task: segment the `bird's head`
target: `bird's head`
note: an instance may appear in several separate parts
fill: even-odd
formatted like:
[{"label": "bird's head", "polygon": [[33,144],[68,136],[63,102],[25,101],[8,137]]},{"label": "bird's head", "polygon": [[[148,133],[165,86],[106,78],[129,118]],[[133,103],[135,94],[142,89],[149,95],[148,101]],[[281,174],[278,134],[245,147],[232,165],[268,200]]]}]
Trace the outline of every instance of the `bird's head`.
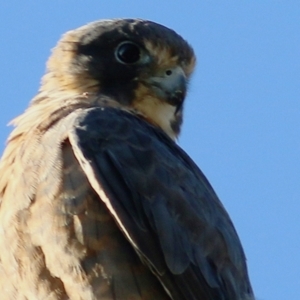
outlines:
[{"label": "bird's head", "polygon": [[192,49],[185,40],[172,30],[153,22],[136,19],[118,19],[114,20],[104,20],[95,22],[66,33],[59,42],[48,62],[48,71],[43,80],[41,91],[61,91],[71,95],[90,94],[102,96],[114,100],[123,107],[134,110],[139,113],[149,122],[161,128],[173,139],[179,134],[182,117],[183,102],[186,95],[188,81],[195,65],[195,57]]}]

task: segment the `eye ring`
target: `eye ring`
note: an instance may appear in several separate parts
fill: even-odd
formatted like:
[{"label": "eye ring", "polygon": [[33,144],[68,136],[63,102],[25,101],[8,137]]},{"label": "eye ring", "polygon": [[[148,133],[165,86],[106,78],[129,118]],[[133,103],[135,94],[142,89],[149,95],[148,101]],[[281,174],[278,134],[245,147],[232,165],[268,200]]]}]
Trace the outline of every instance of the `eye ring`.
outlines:
[{"label": "eye ring", "polygon": [[115,56],[117,61],[123,64],[134,64],[140,61],[142,57],[142,49],[136,44],[130,41],[124,41],[118,45],[115,51]]}]

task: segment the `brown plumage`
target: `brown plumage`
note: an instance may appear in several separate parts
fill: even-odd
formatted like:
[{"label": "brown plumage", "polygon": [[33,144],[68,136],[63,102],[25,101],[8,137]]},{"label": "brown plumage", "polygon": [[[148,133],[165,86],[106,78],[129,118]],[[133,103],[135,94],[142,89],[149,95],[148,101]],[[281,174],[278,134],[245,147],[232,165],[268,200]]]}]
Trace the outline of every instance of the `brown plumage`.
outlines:
[{"label": "brown plumage", "polygon": [[143,300],[152,299],[251,300],[253,296],[248,277],[244,254],[235,230],[226,212],[203,174],[174,141],[179,133],[187,82],[194,68],[195,60],[192,48],[174,31],[149,21],[122,19],[95,22],[66,33],[53,51],[39,92],[25,112],[13,121],[15,128],[10,136],[0,164],[0,283],[1,299],[68,299]]}]

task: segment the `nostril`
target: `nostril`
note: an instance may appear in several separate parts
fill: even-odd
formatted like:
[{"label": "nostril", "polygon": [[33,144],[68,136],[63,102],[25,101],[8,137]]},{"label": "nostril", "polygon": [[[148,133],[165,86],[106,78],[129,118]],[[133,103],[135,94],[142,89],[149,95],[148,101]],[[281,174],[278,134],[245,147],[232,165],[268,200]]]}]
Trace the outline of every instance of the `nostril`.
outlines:
[{"label": "nostril", "polygon": [[173,75],[172,74],[172,70],[168,70],[165,72],[167,76]]}]

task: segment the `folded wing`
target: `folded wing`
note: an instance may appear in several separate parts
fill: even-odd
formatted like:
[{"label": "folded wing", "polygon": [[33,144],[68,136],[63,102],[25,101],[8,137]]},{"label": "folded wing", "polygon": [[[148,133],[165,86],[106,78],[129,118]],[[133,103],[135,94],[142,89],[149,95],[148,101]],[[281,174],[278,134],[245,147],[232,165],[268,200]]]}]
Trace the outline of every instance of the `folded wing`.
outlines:
[{"label": "folded wing", "polygon": [[141,259],[159,279],[173,299],[206,299],[219,300],[252,299],[252,292],[247,273],[244,254],[238,236],[228,215],[205,177],[185,152],[181,149],[161,131],[153,127],[138,117],[125,111],[109,108],[94,108],[86,111],[76,120],[74,128],[69,136],[74,152],[90,183],[107,207],[125,236]]}]

